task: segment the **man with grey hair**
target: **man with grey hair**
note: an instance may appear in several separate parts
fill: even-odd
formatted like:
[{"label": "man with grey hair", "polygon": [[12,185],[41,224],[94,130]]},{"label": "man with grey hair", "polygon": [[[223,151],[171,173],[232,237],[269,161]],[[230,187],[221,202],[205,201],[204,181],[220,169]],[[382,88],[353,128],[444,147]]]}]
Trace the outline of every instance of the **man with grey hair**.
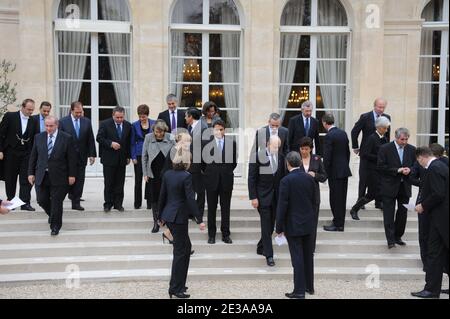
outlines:
[{"label": "man with grey hair", "polygon": [[313,108],[313,104],[311,101],[307,101],[302,104],[301,109],[301,114],[290,119],[288,128],[289,134],[289,148],[291,151],[295,151],[299,152],[300,148],[300,140],[306,136],[311,138],[314,142],[315,154],[322,155],[322,150],[319,137],[319,123],[316,119],[312,117]]},{"label": "man with grey hair", "polygon": [[269,117],[268,123],[269,124],[257,130],[255,140],[251,151],[253,155],[254,155],[262,149],[265,149],[268,142],[271,136],[278,136],[280,140],[279,152],[281,152],[285,157],[289,151],[288,138],[288,129],[282,126],[281,127],[282,122],[280,114],[276,113],[272,113]]},{"label": "man with grey hair", "polygon": [[159,114],[158,119],[164,120],[167,125],[169,129],[169,133],[173,133],[174,134],[177,128],[181,128],[188,129],[185,120],[185,112],[179,111],[178,108],[179,101],[177,97],[173,94],[169,94],[166,99],[167,105],[169,109]]},{"label": "man with grey hair", "polygon": [[[370,136],[376,131],[375,122],[379,117],[384,116],[391,122],[391,117],[384,113],[387,106],[387,101],[383,98],[377,98],[374,102],[374,109],[367,113],[362,114],[357,122],[351,132],[352,146],[354,153],[361,156],[361,151],[365,146]],[[368,176],[368,167],[370,165],[365,158],[361,157],[360,159],[359,176],[358,199],[362,198],[365,195],[368,184],[367,180]],[[382,209],[382,203],[376,200],[375,204],[376,208]],[[387,141],[390,142],[390,128],[386,134]],[[362,139],[359,147],[358,139],[361,132],[362,132]]]},{"label": "man with grey hair", "polygon": [[[408,143],[410,135],[409,130],[405,128],[398,128],[395,133],[395,141],[381,146],[378,154],[377,165],[377,169],[380,175],[380,194],[383,204],[383,212],[385,231],[389,250],[394,248],[396,244],[402,246],[406,245],[401,238],[404,234],[407,221],[407,210],[404,204],[408,204],[412,194],[411,189],[411,181],[409,177],[413,166],[416,160],[415,154],[416,148]],[[397,214],[394,210],[397,201]]]},{"label": "man with grey hair", "polygon": [[388,142],[386,135],[390,126],[390,121],[387,117],[381,116],[375,122],[376,132],[371,135],[361,149],[360,154],[361,159],[367,162],[367,182],[368,190],[366,194],[358,200],[352,208],[350,212],[351,215],[354,220],[359,220],[358,213],[362,206],[363,206],[375,199],[381,203],[381,199],[379,195],[379,175],[377,169],[377,164],[378,154],[380,147]]}]

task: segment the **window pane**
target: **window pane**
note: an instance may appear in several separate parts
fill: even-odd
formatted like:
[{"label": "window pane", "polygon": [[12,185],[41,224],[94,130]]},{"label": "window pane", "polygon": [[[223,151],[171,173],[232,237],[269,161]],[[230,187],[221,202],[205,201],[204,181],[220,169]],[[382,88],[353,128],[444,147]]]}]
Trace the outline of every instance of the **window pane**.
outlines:
[{"label": "window pane", "polygon": [[281,26],[311,26],[311,0],[290,0],[286,5],[283,12],[281,19]]},{"label": "window pane", "polygon": [[172,56],[191,56],[202,57],[202,35],[197,33],[172,32],[172,44],[171,42],[172,48]]},{"label": "window pane", "polygon": [[421,44],[421,55],[435,55],[440,56],[441,52],[440,53],[441,43],[442,31],[437,31],[422,29]]},{"label": "window pane", "polygon": [[280,90],[280,98],[281,108],[294,109],[300,109],[303,103],[310,99],[310,91],[308,86],[299,86],[281,85]]},{"label": "window pane", "polygon": [[438,132],[438,119],[439,111],[437,110],[418,110],[417,117],[418,115],[418,134],[437,134]]},{"label": "window pane", "polygon": [[57,32],[58,44],[58,52],[63,53],[76,53],[89,54],[91,50],[90,49],[90,43],[91,45],[90,37],[90,33],[80,32],[69,32],[63,31],[65,32]]},{"label": "window pane", "polygon": [[317,83],[330,84],[346,84],[346,67],[347,65],[345,61],[317,61]]},{"label": "window pane", "polygon": [[172,58],[172,82],[202,82],[202,61],[199,59],[186,59]]},{"label": "window pane", "polygon": [[281,34],[281,58],[302,58],[310,59],[310,36],[305,35],[293,34]]},{"label": "window pane", "polygon": [[84,118],[85,117],[89,119],[92,120],[92,110],[93,109],[84,107],[83,110],[84,114]]},{"label": "window pane", "polygon": [[239,85],[227,85],[223,86],[215,85],[211,85],[209,91],[209,100],[215,102],[220,109],[225,108],[239,108]]},{"label": "window pane", "polygon": [[125,0],[98,0],[98,20],[121,21],[130,21],[129,10]]},{"label": "window pane", "polygon": [[128,81],[130,80],[130,58],[126,57],[99,57],[99,79],[102,80]]},{"label": "window pane", "polygon": [[343,59],[347,58],[347,49],[348,39],[347,35],[322,35],[318,37],[318,58],[337,59]]},{"label": "window pane", "polygon": [[417,136],[417,145],[420,146],[427,146],[433,143],[438,143],[438,137],[436,136]]},{"label": "window pane", "polygon": [[210,57],[240,57],[240,35],[233,33],[227,33],[225,34],[210,34]]},{"label": "window pane", "polygon": [[317,109],[345,109],[346,103],[346,98],[345,96],[346,92],[346,88],[342,86],[321,86],[317,87],[316,105]]},{"label": "window pane", "polygon": [[68,56],[62,55],[64,56],[59,56],[59,79],[78,80],[91,80],[91,58],[86,56]]},{"label": "window pane", "polygon": [[111,118],[112,116],[112,114],[113,108],[100,108],[99,111],[99,122],[101,122]]},{"label": "window pane", "polygon": [[83,103],[83,105],[91,105],[91,83],[83,82],[73,82],[59,81],[59,95],[60,105],[71,105],[71,103],[75,101],[79,101]]},{"label": "window pane", "polygon": [[443,0],[431,0],[428,4],[423,11],[422,15],[422,19],[424,19],[427,21],[442,21],[443,19]]},{"label": "window pane", "polygon": [[280,113],[284,113],[283,121],[282,126],[286,127],[286,129],[289,125],[289,122],[291,118],[300,114],[302,112],[298,111],[283,111]]},{"label": "window pane", "polygon": [[210,82],[215,82],[222,83],[220,82],[231,83],[239,83],[239,61],[235,60],[210,60]]},{"label": "window pane", "polygon": [[113,107],[117,106],[128,107],[130,106],[130,85],[127,83],[99,83],[99,106],[106,106]]},{"label": "window pane", "polygon": [[438,58],[421,58],[420,61],[419,77],[419,81],[428,82],[439,82],[440,76],[440,59]]},{"label": "window pane", "polygon": [[445,114],[446,118],[445,123],[445,134],[447,134],[448,136],[449,132],[449,110],[447,107]]},{"label": "window pane", "polygon": [[439,84],[419,84],[419,88],[418,105],[419,108],[438,108],[439,106]]},{"label": "window pane", "polygon": [[180,105],[180,107],[185,108],[194,107],[201,107],[202,105],[202,86],[200,85],[178,85],[172,84],[172,92],[178,92],[178,87],[181,92]]},{"label": "window pane", "polygon": [[281,83],[309,83],[310,63],[309,61],[282,60],[281,63],[280,75],[280,79]]},{"label": "window pane", "polygon": [[233,0],[210,0],[210,24],[219,24],[236,25],[240,25],[239,18],[239,14],[236,6]]},{"label": "window pane", "polygon": [[203,24],[203,0],[178,0],[174,9],[172,17],[172,23],[195,24]]},{"label": "window pane", "polygon": [[448,108],[449,108],[449,98],[450,100],[449,93],[449,84],[447,84],[446,87],[446,102],[445,107]]},{"label": "window pane", "polygon": [[339,0],[318,0],[318,26],[347,26],[348,24],[346,12],[344,8]]},{"label": "window pane", "polygon": [[90,19],[90,0],[61,0],[58,10],[58,19],[64,19],[68,18],[71,19]]},{"label": "window pane", "polygon": [[130,55],[130,34],[114,33],[99,33],[98,37],[99,45],[99,54],[125,55]]}]

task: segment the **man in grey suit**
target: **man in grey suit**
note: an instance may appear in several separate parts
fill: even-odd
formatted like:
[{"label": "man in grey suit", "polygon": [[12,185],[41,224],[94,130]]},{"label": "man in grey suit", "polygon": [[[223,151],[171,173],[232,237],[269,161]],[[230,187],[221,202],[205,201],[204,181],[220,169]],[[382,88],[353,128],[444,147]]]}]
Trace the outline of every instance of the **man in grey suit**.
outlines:
[{"label": "man in grey suit", "polygon": [[281,116],[277,113],[272,113],[269,118],[268,125],[265,126],[257,130],[254,143],[252,149],[251,154],[255,154],[259,153],[261,149],[265,150],[268,142],[271,136],[275,135],[279,137],[281,142],[280,144],[279,151],[283,156],[287,155],[289,151],[288,135],[289,135],[288,129],[282,126],[281,125]]}]

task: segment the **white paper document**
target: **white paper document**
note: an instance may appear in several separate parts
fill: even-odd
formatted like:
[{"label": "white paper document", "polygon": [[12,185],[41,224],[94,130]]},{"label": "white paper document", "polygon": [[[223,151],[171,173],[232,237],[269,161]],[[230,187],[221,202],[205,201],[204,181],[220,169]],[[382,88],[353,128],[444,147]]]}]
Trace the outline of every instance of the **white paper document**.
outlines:
[{"label": "white paper document", "polygon": [[282,237],[276,236],[275,239],[276,244],[279,246],[285,245],[287,244],[287,240],[285,236],[280,236]]},{"label": "white paper document", "polygon": [[403,204],[404,207],[409,211],[415,211],[415,207],[417,206],[413,203],[409,203],[407,204]]},{"label": "white paper document", "polygon": [[15,197],[15,198],[11,200],[9,205],[4,205],[2,206],[8,209],[8,210],[12,210],[22,206],[22,205],[26,205],[25,204],[19,197]]}]

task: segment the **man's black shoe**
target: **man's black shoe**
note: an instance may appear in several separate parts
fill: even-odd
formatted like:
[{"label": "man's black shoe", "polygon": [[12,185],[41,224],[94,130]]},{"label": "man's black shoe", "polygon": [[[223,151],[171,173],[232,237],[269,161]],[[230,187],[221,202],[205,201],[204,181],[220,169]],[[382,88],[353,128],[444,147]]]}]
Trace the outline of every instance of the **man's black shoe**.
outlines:
[{"label": "man's black shoe", "polygon": [[344,227],[338,227],[333,224],[332,225],[326,226],[325,226],[322,228],[326,231],[333,232],[342,232],[344,231]]},{"label": "man's black shoe", "polygon": [[222,241],[227,244],[232,244],[232,241],[230,237],[223,237]]},{"label": "man's black shoe", "polygon": [[73,210],[80,211],[84,211],[85,209],[80,205],[76,205],[74,206],[73,204],[72,209]]},{"label": "man's black shoe", "polygon": [[111,207],[104,207],[104,212],[107,213],[111,211]]},{"label": "man's black shoe", "polygon": [[358,217],[358,212],[352,209],[350,210],[350,214],[353,220],[360,220],[359,215]]},{"label": "man's black shoe", "polygon": [[211,237],[209,237],[208,242],[208,244],[215,244],[215,238]]},{"label": "man's black shoe", "polygon": [[305,295],[290,293],[286,293],[285,295],[287,298],[294,299],[305,299]]},{"label": "man's black shoe", "polygon": [[398,245],[401,246],[406,246],[406,243],[401,240],[402,239],[398,239],[394,242]]},{"label": "man's black shoe", "polygon": [[21,205],[21,210],[25,211],[29,211],[34,212],[35,210],[30,204],[26,204],[22,206]]},{"label": "man's black shoe", "polygon": [[396,247],[397,246],[393,243],[389,244],[388,245],[388,249],[391,249]]},{"label": "man's black shoe", "polygon": [[311,294],[309,295],[314,295],[315,293],[314,289],[306,289],[306,293]]},{"label": "man's black shoe", "polygon": [[268,266],[270,267],[274,267],[275,265],[275,263],[273,257],[267,257],[266,261]]},{"label": "man's black shoe", "polygon": [[429,299],[439,299],[439,295],[433,294],[432,292],[425,290],[422,291],[413,293],[411,293],[412,296],[420,298]]},{"label": "man's black shoe", "polygon": [[124,212],[125,211],[124,207],[118,207],[120,208],[115,208],[120,212]]},{"label": "man's black shoe", "polygon": [[52,230],[51,232],[51,236],[58,236],[59,232],[58,230]]}]

